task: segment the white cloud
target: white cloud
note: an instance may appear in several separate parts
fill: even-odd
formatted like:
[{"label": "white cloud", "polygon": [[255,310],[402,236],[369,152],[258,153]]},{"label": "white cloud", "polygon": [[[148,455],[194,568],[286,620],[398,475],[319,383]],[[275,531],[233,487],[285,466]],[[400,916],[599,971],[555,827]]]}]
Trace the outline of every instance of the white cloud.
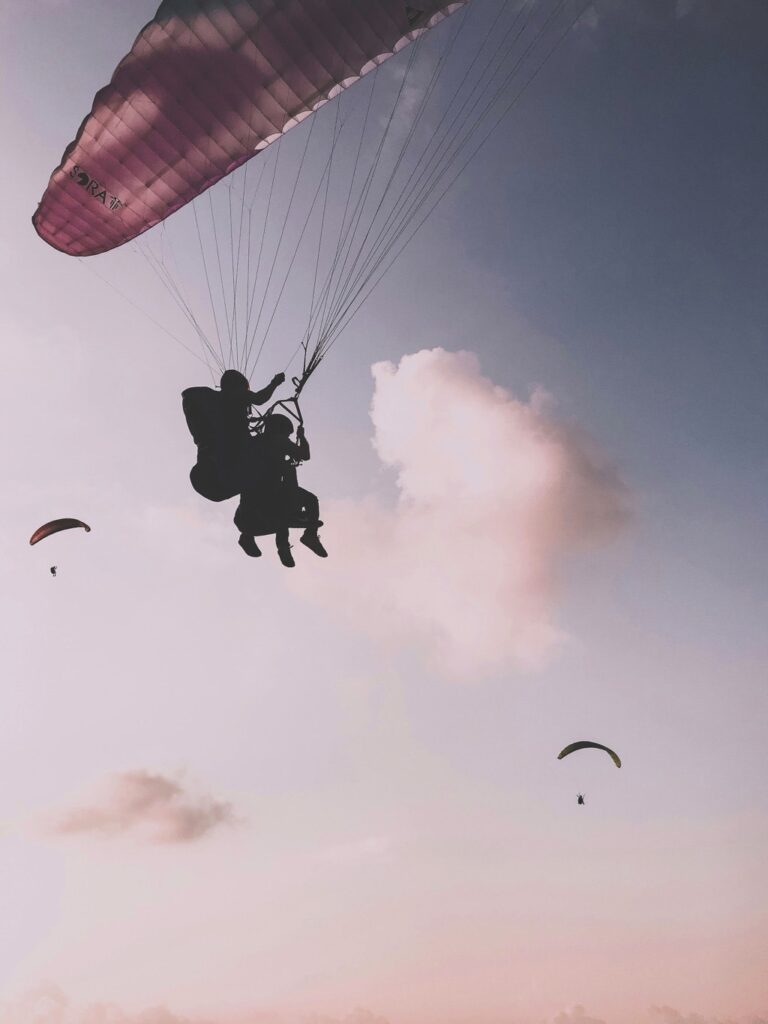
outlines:
[{"label": "white cloud", "polygon": [[295,574],[300,592],[391,643],[417,642],[441,669],[468,675],[513,664],[530,668],[542,665],[563,638],[553,618],[564,565],[575,551],[612,539],[628,520],[627,491],[617,474],[580,430],[555,419],[548,396],[539,390],[523,402],[482,376],[474,354],[436,349],[404,357],[398,366],[382,362],[373,367],[375,390],[371,412],[376,450],[384,466],[396,470],[397,498],[394,507],[374,498],[330,504],[324,511],[329,562]]},{"label": "white cloud", "polygon": [[177,782],[164,776],[143,771],[134,771],[114,776],[101,799],[94,803],[73,808],[58,818],[50,831],[57,835],[91,834],[109,836],[138,831],[149,836],[152,841],[163,843],[186,843],[201,839],[221,824],[232,824],[236,820],[231,805],[205,796],[193,797]]}]

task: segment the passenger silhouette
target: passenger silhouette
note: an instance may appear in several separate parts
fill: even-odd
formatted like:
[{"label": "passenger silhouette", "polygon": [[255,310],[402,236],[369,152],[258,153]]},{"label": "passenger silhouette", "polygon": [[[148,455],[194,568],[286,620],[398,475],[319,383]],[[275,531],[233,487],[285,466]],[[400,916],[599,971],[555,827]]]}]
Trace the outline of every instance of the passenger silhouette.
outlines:
[{"label": "passenger silhouette", "polygon": [[252,405],[262,405],[269,401],[277,387],[285,381],[285,374],[278,373],[268,385],[258,392],[251,392],[247,378],[238,371],[230,369],[221,376],[220,391],[207,387],[191,387],[182,392],[183,408],[188,426],[198,449],[197,462],[189,475],[193,488],[205,498],[218,502],[232,497],[241,492],[247,465],[250,436],[248,414]]},{"label": "passenger silhouette", "polygon": [[295,565],[289,541],[289,528],[304,527],[300,541],[321,558],[328,557],[317,531],[321,525],[318,500],[315,495],[298,484],[296,464],[310,460],[310,448],[302,425],[298,426],[296,441],[291,440],[293,425],[288,416],[273,412],[266,419],[263,432],[250,440],[246,485],[243,489],[234,520],[240,532],[239,544],[250,557],[258,557],[261,553],[255,540],[256,536],[274,532],[278,554],[283,565],[290,568]]}]

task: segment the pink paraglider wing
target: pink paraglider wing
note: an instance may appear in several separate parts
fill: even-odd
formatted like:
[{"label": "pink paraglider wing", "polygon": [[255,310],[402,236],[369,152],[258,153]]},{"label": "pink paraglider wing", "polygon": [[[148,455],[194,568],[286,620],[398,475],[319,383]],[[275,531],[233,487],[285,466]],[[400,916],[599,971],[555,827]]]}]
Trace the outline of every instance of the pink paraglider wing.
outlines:
[{"label": "pink paraglider wing", "polygon": [[44,241],[72,256],[94,255],[122,245],[168,217],[421,33],[470,0],[298,0],[163,0],[154,19],[143,28],[128,55],[120,62],[110,83],[96,94],[93,106],[55,172],[32,220]]}]

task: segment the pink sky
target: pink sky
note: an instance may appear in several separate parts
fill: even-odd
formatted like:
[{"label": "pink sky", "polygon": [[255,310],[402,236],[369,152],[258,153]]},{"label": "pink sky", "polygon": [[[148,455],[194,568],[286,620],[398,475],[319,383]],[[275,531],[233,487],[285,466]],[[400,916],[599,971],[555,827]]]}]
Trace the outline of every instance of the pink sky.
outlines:
[{"label": "pink sky", "polygon": [[[679,816],[689,784],[677,772],[681,737],[654,724],[653,694],[642,691],[648,663],[627,661],[622,641],[601,643],[602,656],[624,671],[624,700],[585,712],[581,674],[594,672],[588,636],[566,628],[568,562],[574,557],[594,560],[634,529],[626,514],[633,498],[595,442],[561,423],[549,398],[517,399],[484,377],[474,356],[436,349],[373,368],[372,452],[399,472],[391,495],[332,502],[329,572],[305,558],[289,580],[275,560],[246,563],[219,508],[201,506],[180,480],[174,505],[133,498],[122,485],[72,487],[63,480],[12,501],[15,543],[4,542],[5,557],[18,591],[4,612],[6,673],[27,681],[7,694],[2,769],[14,783],[4,794],[3,917],[18,924],[0,943],[5,990],[21,998],[45,979],[65,992],[69,1009],[41,1020],[102,1024],[91,1004],[115,1004],[114,1021],[155,1021],[135,1015],[156,1004],[193,1021],[265,1013],[267,1022],[320,1013],[336,1022],[361,1005],[392,1023],[543,1020],[579,1003],[600,1020],[636,1022],[655,1004],[729,1018],[761,1011],[764,975],[757,952],[768,936],[759,883],[767,830],[760,814],[710,813],[694,799],[693,814]],[[419,520],[436,493],[454,482],[457,435],[485,451],[482,473],[465,479],[500,560],[520,558],[520,524],[532,515],[533,570],[499,593],[490,560],[477,564],[461,509],[437,514],[441,544],[421,543]],[[24,546],[28,525],[62,502],[94,523],[93,533],[72,532],[31,550]],[[600,756],[557,762],[559,746],[585,731],[612,740],[626,760],[620,772]],[[498,640],[462,630],[452,590],[466,582]],[[411,432],[411,387],[452,412]],[[368,572],[361,572],[355,516],[365,529],[381,520]],[[403,599],[416,624],[405,634],[397,584],[409,570],[418,572]],[[548,637],[530,664],[524,612]],[[61,380],[72,357],[56,342],[46,356]],[[387,599],[368,630],[365,585]],[[429,576],[437,582],[437,611],[420,617]],[[512,459],[496,462],[492,440],[506,435]],[[12,1024],[41,1019],[12,1008]],[[588,792],[586,814],[574,804],[577,789]],[[169,435],[187,442],[167,409]],[[59,578],[46,577],[55,546]],[[677,654],[675,672],[697,677]],[[509,621],[506,633],[493,623],[497,611]],[[588,600],[609,601],[609,585]],[[671,806],[661,795],[676,778]]]}]

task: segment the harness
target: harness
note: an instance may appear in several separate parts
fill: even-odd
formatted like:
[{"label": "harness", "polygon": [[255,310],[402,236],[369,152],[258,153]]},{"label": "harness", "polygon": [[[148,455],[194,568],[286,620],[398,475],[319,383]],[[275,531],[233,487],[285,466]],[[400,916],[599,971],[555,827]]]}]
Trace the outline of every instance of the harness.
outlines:
[{"label": "harness", "polygon": [[[275,413],[281,412],[287,415],[298,427],[303,426],[304,421],[299,402],[301,391],[307,378],[292,377],[292,383],[296,389],[292,398],[278,400],[271,405],[262,413],[252,411],[248,417],[248,425],[251,436],[258,436],[263,434],[268,418]],[[296,467],[302,465],[302,461],[292,457],[287,460],[290,465]]]}]

